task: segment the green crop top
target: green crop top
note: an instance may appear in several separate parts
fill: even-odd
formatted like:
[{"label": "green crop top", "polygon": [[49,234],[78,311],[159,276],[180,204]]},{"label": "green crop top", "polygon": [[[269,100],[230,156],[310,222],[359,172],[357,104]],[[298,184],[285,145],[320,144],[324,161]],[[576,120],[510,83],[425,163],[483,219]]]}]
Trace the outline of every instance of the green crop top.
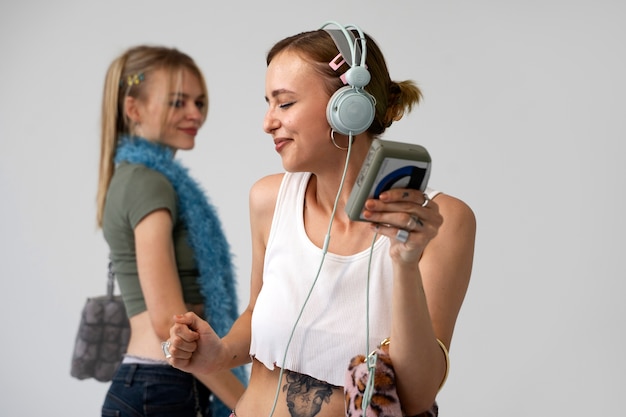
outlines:
[{"label": "green crop top", "polygon": [[128,318],[147,310],[138,276],[135,247],[134,228],[148,214],[156,210],[165,208],[170,211],[173,221],[173,238],[178,274],[180,278],[185,303],[199,304],[204,302],[197,280],[198,271],[193,252],[187,241],[187,230],[178,217],[177,197],[172,185],[165,176],[158,172],[141,165],[123,162],[117,166],[108,189],[103,216],[103,235],[109,246],[111,259],[117,280],[125,305]]}]

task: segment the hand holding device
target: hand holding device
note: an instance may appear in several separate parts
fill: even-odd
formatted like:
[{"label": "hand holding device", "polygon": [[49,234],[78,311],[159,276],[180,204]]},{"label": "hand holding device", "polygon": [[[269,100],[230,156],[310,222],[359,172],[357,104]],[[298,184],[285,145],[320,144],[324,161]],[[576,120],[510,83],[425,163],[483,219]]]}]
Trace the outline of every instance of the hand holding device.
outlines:
[{"label": "hand holding device", "polygon": [[381,193],[392,188],[409,188],[425,190],[429,179],[431,167],[431,158],[427,150],[421,145],[384,140],[374,139],[370,148],[369,152],[364,161],[346,206],[346,212],[351,220],[358,221],[367,221],[362,216],[363,209],[365,201],[370,198],[379,198]]}]

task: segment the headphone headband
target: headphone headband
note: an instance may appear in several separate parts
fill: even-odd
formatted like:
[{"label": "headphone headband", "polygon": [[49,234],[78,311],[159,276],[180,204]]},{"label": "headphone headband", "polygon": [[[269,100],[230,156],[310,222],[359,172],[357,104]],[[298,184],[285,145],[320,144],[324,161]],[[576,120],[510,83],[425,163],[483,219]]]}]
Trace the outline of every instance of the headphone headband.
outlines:
[{"label": "headphone headband", "polygon": [[[322,25],[321,29],[324,29],[332,38],[338,50],[344,58],[350,67],[365,66],[366,58],[366,46],[365,48],[366,39],[362,30],[357,26],[353,25],[343,26],[334,21],[330,21]],[[357,31],[359,35],[358,39],[354,36],[353,32],[347,29],[353,29]],[[334,25],[338,27],[338,29],[326,29],[330,25]],[[360,59],[358,63],[356,61],[358,55]],[[361,44],[362,46],[363,52],[361,52]]]}]

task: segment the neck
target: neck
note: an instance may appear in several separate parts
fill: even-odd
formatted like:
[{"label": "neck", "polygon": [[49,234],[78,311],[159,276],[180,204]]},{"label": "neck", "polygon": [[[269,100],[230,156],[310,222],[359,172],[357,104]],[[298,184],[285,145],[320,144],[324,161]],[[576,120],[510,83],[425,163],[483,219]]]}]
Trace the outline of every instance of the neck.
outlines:
[{"label": "neck", "polygon": [[[341,187],[341,193],[338,199],[338,211],[344,209],[350,194],[361,169],[364,160],[369,150],[369,141],[364,141],[358,142],[357,138],[350,151],[349,160],[346,162],[347,152],[348,151],[344,151],[340,158],[335,157],[322,167],[314,172],[307,190],[307,198],[313,200],[319,207],[323,211],[331,212],[337,198],[337,194]],[[348,166],[346,170],[344,167],[347,162]]]}]

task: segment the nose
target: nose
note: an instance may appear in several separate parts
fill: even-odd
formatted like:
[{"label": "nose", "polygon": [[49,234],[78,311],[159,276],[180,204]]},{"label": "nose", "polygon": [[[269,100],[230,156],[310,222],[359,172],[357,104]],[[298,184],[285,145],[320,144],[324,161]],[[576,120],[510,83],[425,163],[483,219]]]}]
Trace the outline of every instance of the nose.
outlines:
[{"label": "nose", "polygon": [[272,109],[268,109],[265,115],[263,122],[263,129],[266,133],[270,134],[274,131],[280,126],[280,122],[279,121],[273,114]]},{"label": "nose", "polygon": [[196,121],[202,122],[204,116],[200,108],[194,103],[188,107],[186,114],[187,119],[191,120]]}]

